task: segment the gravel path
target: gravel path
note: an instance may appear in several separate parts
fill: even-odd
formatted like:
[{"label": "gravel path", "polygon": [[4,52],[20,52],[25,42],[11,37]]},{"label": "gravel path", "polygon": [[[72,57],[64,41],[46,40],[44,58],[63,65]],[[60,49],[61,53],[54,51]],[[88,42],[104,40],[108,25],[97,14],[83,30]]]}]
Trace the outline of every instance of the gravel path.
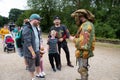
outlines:
[{"label": "gravel path", "polygon": [[[99,46],[97,45],[95,50],[94,52],[95,56],[92,58],[91,58],[89,62],[90,62],[89,75],[89,80],[120,80],[120,48],[115,48]],[[24,59],[20,57],[19,57],[17,53],[8,53],[10,54],[3,52],[2,43],[2,41],[0,40],[0,73],[0,80],[30,80],[29,74],[28,71],[25,70]],[[70,43],[69,41],[68,45],[70,50],[71,61],[74,66],[74,68],[71,68],[66,65],[66,60],[65,55],[63,51],[63,49],[61,54],[62,56],[62,70],[60,71],[53,72],[51,68],[48,59],[48,57],[47,52],[44,56],[44,67],[46,74],[46,78],[44,79],[37,79],[36,77],[36,80],[75,80],[75,79],[80,77],[80,76],[77,72],[76,60],[74,54],[75,49],[73,43]],[[44,38],[44,45],[47,49],[46,41],[46,38]]]}]

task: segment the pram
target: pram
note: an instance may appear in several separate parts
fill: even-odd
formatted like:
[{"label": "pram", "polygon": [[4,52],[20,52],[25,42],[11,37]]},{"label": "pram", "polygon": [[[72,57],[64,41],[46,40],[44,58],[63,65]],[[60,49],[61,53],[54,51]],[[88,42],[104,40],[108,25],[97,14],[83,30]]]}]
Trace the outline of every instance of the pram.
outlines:
[{"label": "pram", "polygon": [[6,52],[9,53],[9,51],[14,51],[15,53],[15,49],[14,40],[11,34],[6,34],[4,38],[4,52],[8,51]]}]

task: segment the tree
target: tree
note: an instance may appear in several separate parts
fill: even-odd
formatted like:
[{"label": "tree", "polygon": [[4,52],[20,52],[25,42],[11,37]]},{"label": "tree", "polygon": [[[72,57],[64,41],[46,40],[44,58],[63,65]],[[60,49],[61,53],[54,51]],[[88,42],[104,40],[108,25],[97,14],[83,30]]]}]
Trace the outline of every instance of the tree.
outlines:
[{"label": "tree", "polygon": [[56,13],[57,12],[56,9],[57,8],[56,4],[58,3],[57,0],[36,0],[38,1],[32,0],[27,0],[28,6],[33,10],[39,11],[39,14],[43,16],[40,16],[44,18],[43,19],[41,25],[43,30],[47,32],[48,32],[49,29],[52,24],[53,17]]},{"label": "tree", "polygon": [[42,23],[41,23],[43,31],[45,30],[47,32],[52,24],[53,18],[54,15],[58,15],[60,16],[63,23],[68,26],[69,29],[71,33],[75,34],[77,30],[77,27],[75,27],[74,19],[71,18],[70,14],[74,11],[78,9],[82,9],[84,8],[90,10],[95,16],[95,23],[96,33],[97,37],[114,38],[120,38],[120,20],[119,21],[120,14],[119,16],[120,10],[120,1],[118,0],[27,0],[28,5],[34,12],[34,10],[39,12],[38,13],[43,17]]},{"label": "tree", "polygon": [[0,16],[0,26],[1,28],[4,24],[8,24],[8,20],[9,21],[7,17]]},{"label": "tree", "polygon": [[24,11],[19,9],[14,8],[10,10],[9,15],[9,20],[12,22],[16,22],[18,18]]},{"label": "tree", "polygon": [[[96,24],[95,22],[96,30],[98,31],[101,29],[97,27],[101,27],[102,29],[105,33],[103,34],[102,32],[100,36],[99,34],[99,37],[114,38],[120,38],[119,35],[120,35],[119,31],[120,31],[119,25],[120,27],[120,20],[119,19],[120,15],[119,17],[120,10],[119,12],[120,6],[120,2],[117,0],[108,0],[110,1],[102,0],[98,1],[100,0],[93,0],[95,5],[97,6],[93,8],[96,10],[94,10],[96,18],[96,21],[99,23]],[[96,35],[98,35],[98,32],[96,32]],[[106,31],[107,30],[109,31]]]},{"label": "tree", "polygon": [[30,15],[34,13],[40,14],[39,13],[39,11],[31,10],[25,10],[19,17],[16,22],[17,25],[19,26],[23,26],[23,23],[24,19],[29,19]]}]

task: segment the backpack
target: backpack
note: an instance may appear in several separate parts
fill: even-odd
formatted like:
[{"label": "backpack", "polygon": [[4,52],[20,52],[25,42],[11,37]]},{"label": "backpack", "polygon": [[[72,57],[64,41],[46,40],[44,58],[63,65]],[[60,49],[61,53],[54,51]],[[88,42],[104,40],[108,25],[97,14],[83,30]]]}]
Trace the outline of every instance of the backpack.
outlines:
[{"label": "backpack", "polygon": [[22,43],[23,45],[22,34],[22,30],[20,30],[16,36],[15,39],[16,44],[17,48],[22,48],[23,47]]},{"label": "backpack", "polygon": [[[23,41],[22,37],[22,33],[23,29],[22,29],[21,29],[16,36],[15,40],[17,48],[22,48],[23,46],[24,41]],[[27,24],[22,27],[24,28],[26,25],[29,29],[30,28],[31,32],[32,31],[32,27],[30,27],[29,28],[30,24]]]}]

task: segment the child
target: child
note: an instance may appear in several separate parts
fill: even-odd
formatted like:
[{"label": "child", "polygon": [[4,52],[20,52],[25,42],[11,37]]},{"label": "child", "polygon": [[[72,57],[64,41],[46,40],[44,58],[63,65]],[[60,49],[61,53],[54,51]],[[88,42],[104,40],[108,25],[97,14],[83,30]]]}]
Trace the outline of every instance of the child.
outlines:
[{"label": "child", "polygon": [[43,47],[41,47],[40,52],[40,71],[39,75],[41,76],[45,76],[46,75],[44,71],[43,64],[43,54],[45,54],[45,51]]},{"label": "child", "polygon": [[13,40],[12,36],[9,36],[7,33],[8,37],[7,35],[5,41],[6,45],[8,43],[14,43],[14,38]]},{"label": "child", "polygon": [[[52,68],[55,73],[56,71],[56,69],[57,68],[59,70],[60,70],[58,57],[59,53],[58,55],[58,49],[57,44],[58,40],[59,39],[55,38],[56,34],[56,31],[54,30],[52,30],[50,34],[51,36],[49,39],[47,45],[48,43],[48,54],[50,63]],[[57,67],[55,68],[54,63],[54,58],[56,63],[56,66]]]},{"label": "child", "polygon": [[41,46],[40,51],[40,68],[39,66],[40,70],[40,71],[38,75],[35,75],[41,78],[44,78],[46,74],[45,75],[43,64],[43,54],[45,54],[45,51],[43,46],[42,33],[40,26],[37,27],[40,33],[40,42]]}]

